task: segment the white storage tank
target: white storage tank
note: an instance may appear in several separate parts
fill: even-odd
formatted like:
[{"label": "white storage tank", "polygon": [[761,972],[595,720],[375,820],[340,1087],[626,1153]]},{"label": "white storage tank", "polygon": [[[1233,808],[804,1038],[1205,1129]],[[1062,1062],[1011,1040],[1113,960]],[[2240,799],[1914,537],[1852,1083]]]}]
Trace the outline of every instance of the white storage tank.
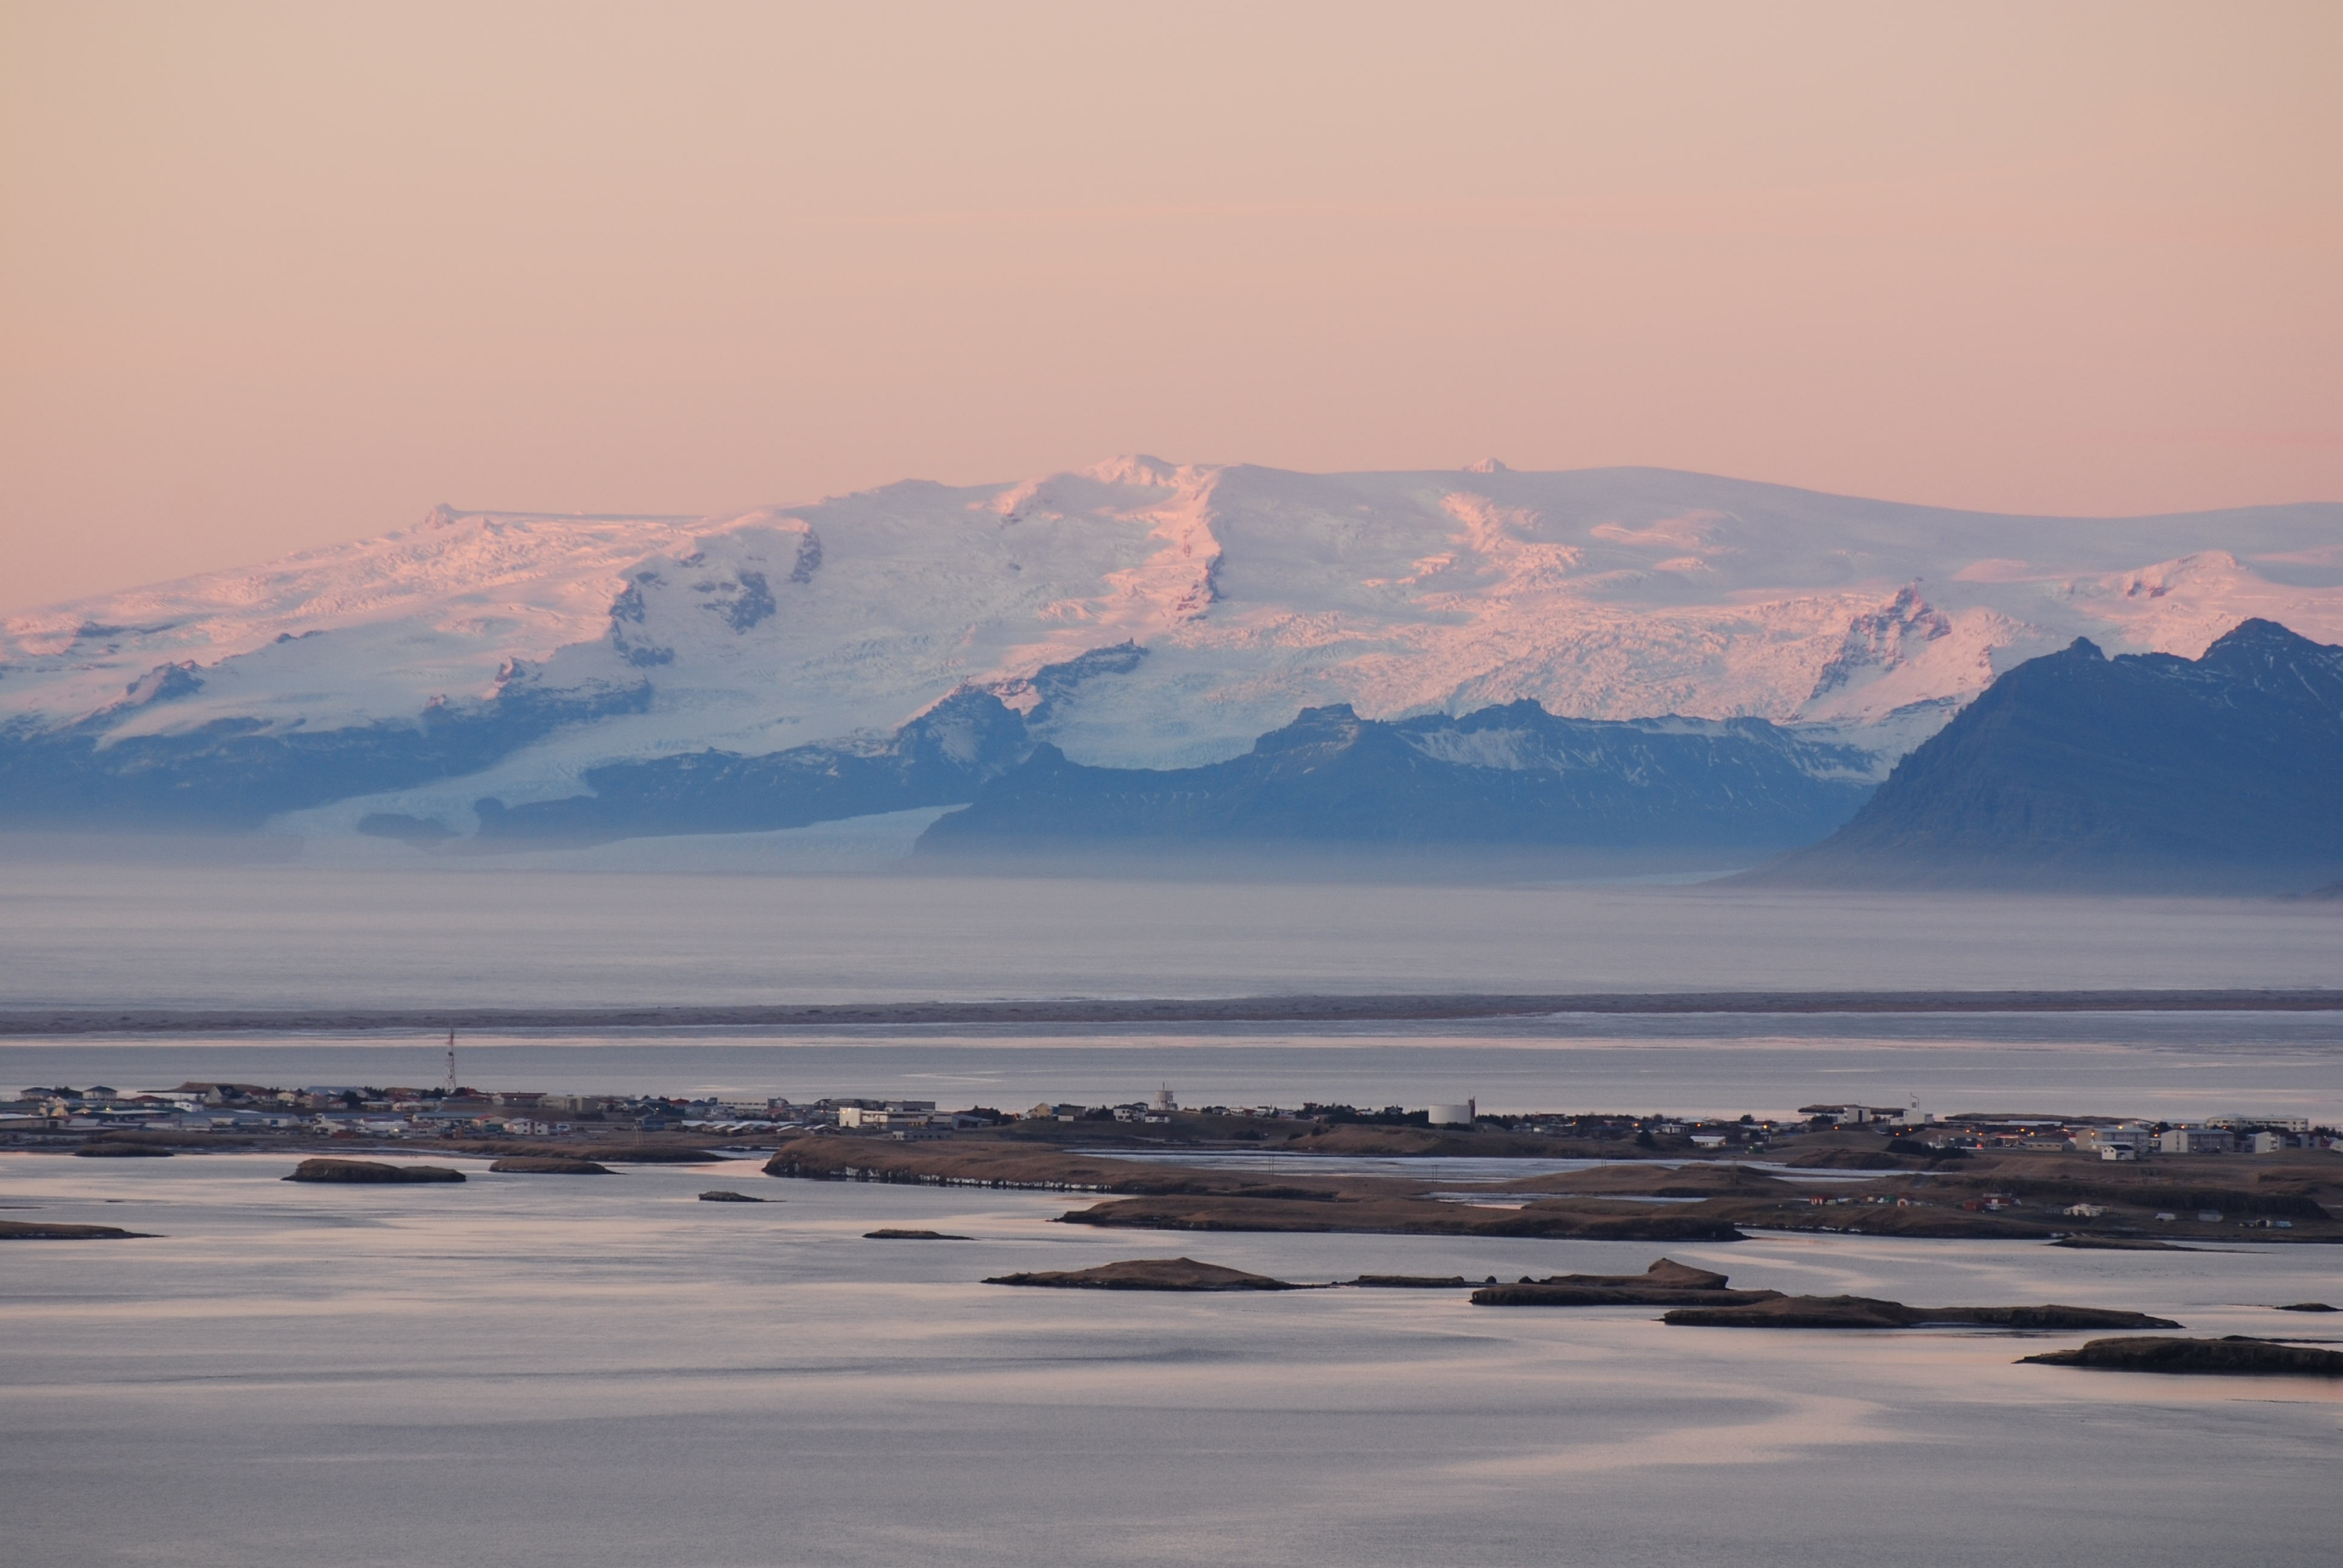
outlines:
[{"label": "white storage tank", "polygon": [[1435,1104],[1429,1107],[1428,1117],[1430,1124],[1434,1126],[1453,1125],[1471,1126],[1476,1120],[1476,1101],[1470,1100],[1461,1104]]}]

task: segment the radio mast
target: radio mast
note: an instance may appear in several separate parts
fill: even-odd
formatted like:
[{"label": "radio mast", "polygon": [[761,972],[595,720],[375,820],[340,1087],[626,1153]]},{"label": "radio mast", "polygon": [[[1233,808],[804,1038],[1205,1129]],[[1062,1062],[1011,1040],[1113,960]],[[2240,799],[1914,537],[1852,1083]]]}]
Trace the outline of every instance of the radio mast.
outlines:
[{"label": "radio mast", "polygon": [[447,1043],[445,1092],[451,1097],[456,1093],[458,1087],[455,1040],[455,1030],[451,1028],[448,1032]]}]

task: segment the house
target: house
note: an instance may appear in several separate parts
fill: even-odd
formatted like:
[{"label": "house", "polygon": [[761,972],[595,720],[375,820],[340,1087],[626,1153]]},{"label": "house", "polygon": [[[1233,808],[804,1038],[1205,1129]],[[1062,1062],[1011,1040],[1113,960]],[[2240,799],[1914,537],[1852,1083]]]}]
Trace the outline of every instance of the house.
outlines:
[{"label": "house", "polygon": [[928,1127],[933,1104],[929,1101],[929,1109],[918,1111],[846,1104],[838,1108],[838,1124],[840,1128],[884,1131],[891,1131]]},{"label": "house", "polygon": [[1836,1125],[1857,1125],[1874,1122],[1893,1123],[1910,1122],[1922,1123],[1933,1121],[1933,1115],[1922,1115],[1907,1107],[1875,1107],[1858,1104],[1816,1104],[1799,1108],[1798,1115],[1811,1120],[1819,1119]]},{"label": "house", "polygon": [[[2103,1159],[2136,1158],[2139,1152],[2154,1145],[2156,1135],[2149,1127],[2138,1122],[2127,1122],[2110,1126],[2083,1126],[2076,1130],[2073,1140],[2076,1149],[2086,1151],[2097,1151]],[[2128,1150],[2128,1154],[2110,1154],[2109,1150]]]},{"label": "house", "polygon": [[2158,1146],[2160,1152],[2186,1154],[2224,1153],[2232,1151],[2234,1143],[2232,1132],[2225,1129],[2198,1125],[2183,1125],[2171,1128],[2159,1136]]}]

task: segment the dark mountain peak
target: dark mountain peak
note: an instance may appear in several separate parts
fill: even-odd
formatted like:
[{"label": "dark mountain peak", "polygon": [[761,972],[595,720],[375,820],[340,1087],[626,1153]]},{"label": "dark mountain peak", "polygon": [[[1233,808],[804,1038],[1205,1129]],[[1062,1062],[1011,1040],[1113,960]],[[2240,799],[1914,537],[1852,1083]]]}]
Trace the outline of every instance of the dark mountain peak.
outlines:
[{"label": "dark mountain peak", "polygon": [[2086,659],[2095,662],[2105,662],[2107,658],[2103,650],[2088,638],[2079,637],[2056,657],[2071,659]]},{"label": "dark mountain peak", "polygon": [[1073,767],[1047,746],[983,786],[968,809],[940,819],[920,841],[921,853],[1039,846],[1257,844],[1509,846],[1606,858],[1605,864],[1728,863],[1809,838],[1845,819],[1871,787],[1847,771],[1837,749],[1817,746],[1758,719],[1735,725],[1684,719],[1664,725],[1556,718],[1530,699],[1460,715],[1427,714],[1399,721],[1363,720],[1348,704],[1304,709],[1290,725],[1258,739],[1248,755],[1193,768],[1166,770]]},{"label": "dark mountain peak", "polygon": [[2264,649],[2298,653],[2339,651],[2331,646],[2318,643],[2277,622],[2260,618],[2248,618],[2214,641],[2207,649],[2207,658],[2217,651],[2233,652],[2247,649]]},{"label": "dark mountain peak", "polygon": [[2207,670],[2243,676],[2260,671],[2320,669],[2343,672],[2343,647],[2318,643],[2278,623],[2257,618],[2247,619],[2211,644],[2197,663]]},{"label": "dark mountain peak", "polygon": [[2106,660],[2087,639],[2006,672],[1976,702],[1909,756],[1855,818],[1830,838],[1758,874],[1762,879],[1850,885],[2095,887],[2203,892],[2299,890],[2343,870],[2343,654],[2271,621],[2251,619],[2225,635],[2196,660],[2154,652]]},{"label": "dark mountain peak", "polygon": [[1539,725],[1552,722],[1555,717],[1535,699],[1524,698],[1509,703],[1492,706],[1453,719],[1443,714],[1426,715],[1424,722],[1435,725],[1447,724],[1469,729],[1503,728],[1519,725]]},{"label": "dark mountain peak", "polygon": [[[2318,643],[2272,621],[2252,618],[2215,641],[2190,668],[2197,677],[2331,719],[2343,719],[2343,648]],[[2337,794],[2343,798],[2343,782],[2338,782]]]},{"label": "dark mountain peak", "polygon": [[1256,756],[1315,749],[1345,748],[1355,744],[1366,728],[1349,703],[1302,709],[1292,724],[1257,738],[1252,749]]}]

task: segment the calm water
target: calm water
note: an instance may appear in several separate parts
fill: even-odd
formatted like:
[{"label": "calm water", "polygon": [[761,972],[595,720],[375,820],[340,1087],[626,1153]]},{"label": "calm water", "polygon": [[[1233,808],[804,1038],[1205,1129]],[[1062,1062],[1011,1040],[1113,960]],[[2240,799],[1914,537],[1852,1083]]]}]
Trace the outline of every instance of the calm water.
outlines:
[{"label": "calm water", "polygon": [[[983,1275],[1179,1252],[1293,1279],[1640,1270],[1651,1245],[1360,1237],[1111,1234],[1051,1224],[1062,1198],[770,1181],[753,1164],[390,1191],[286,1186],[283,1155],[106,1162],[0,1152],[7,1211],[157,1231],[136,1243],[0,1243],[0,1482],[11,1560],[82,1564],[1675,1564],[1714,1562],[2154,1564],[2306,1556],[2331,1543],[2343,1392],[2326,1383],[2132,1378],[2011,1364],[2046,1342],[1977,1333],[1809,1334],[1665,1329],[1648,1312],[1474,1310],[1453,1294],[1342,1291],[1247,1299],[1006,1291]],[[742,877],[13,864],[0,876],[0,1006],[570,1004],[1425,990],[2323,985],[2343,975],[2343,911],[2311,905],[1787,897],[1684,890],[1326,888]],[[2240,1109],[2343,1121],[2343,1019],[2258,1016],[1550,1019],[1431,1029],[907,1030],[466,1037],[461,1076],[479,1087],[759,1095],[902,1094],[960,1104],[1123,1101],[1169,1082],[1186,1103],[1425,1103],[1474,1095],[1488,1108],[1780,1113],[1814,1100],[2189,1117]],[[2343,1293],[2330,1248],[2113,1255],[2019,1245],[1811,1237],[1675,1250],[1752,1284],[1950,1303],[2062,1301],[2158,1311],[2201,1332],[2332,1333],[2271,1303]],[[442,1070],[437,1040],[332,1035],[0,1040],[0,1083],[429,1083]],[[866,1242],[885,1223],[964,1232],[968,1242]],[[761,1206],[697,1203],[717,1183],[787,1200]]]},{"label": "calm water", "polygon": [[804,1002],[926,998],[1212,996],[1329,991],[2313,986],[2343,984],[2343,905],[2311,903],[1819,895],[1681,889],[1260,885],[981,878],[698,876],[526,871],[484,867],[428,871],[0,862],[0,1006],[126,1004],[361,1006]]},{"label": "calm water", "polygon": [[[30,1212],[162,1232],[125,1244],[7,1242],[0,1295],[0,1455],[14,1560],[82,1564],[1669,1564],[1748,1562],[2117,1564],[2309,1559],[2331,1543],[2343,1388],[2302,1380],[2159,1380],[2011,1364],[2073,1335],[1768,1333],[1664,1328],[1648,1312],[1474,1309],[1453,1293],[1342,1291],[1244,1299],[1013,1291],[977,1283],[985,1274],[1180,1252],[1302,1281],[1373,1271],[1479,1275],[1642,1268],[1651,1245],[1360,1237],[1105,1234],[1049,1223],[1061,1198],[773,1181],[754,1168],[634,1169],[607,1180],[478,1176],[461,1188],[378,1191],[285,1186],[285,1157],[201,1157],[128,1165],[0,1153],[0,1199]],[[1941,1302],[2076,1302],[2160,1312],[2201,1332],[2343,1336],[2268,1304],[2339,1292],[2336,1258],[2315,1247],[2161,1255],[2069,1252],[2034,1244],[1784,1238],[1674,1251],[1750,1284]],[[859,1239],[881,1223],[961,1231],[969,1241],[892,1244]],[[787,1201],[760,1207],[696,1203],[717,1182]]]}]

